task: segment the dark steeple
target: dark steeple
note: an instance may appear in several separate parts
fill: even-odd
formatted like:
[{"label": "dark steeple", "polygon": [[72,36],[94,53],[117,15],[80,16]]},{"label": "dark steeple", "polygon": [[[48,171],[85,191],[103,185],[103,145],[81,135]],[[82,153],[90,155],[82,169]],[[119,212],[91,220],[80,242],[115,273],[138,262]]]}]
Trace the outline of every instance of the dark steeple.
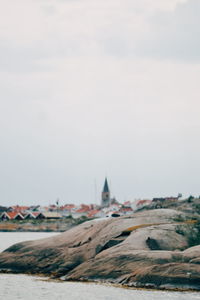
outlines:
[{"label": "dark steeple", "polygon": [[110,203],[110,191],[108,185],[107,178],[105,178],[105,181],[102,193],[101,204],[102,207],[109,207]]},{"label": "dark steeple", "polygon": [[109,193],[110,192],[109,189],[108,185],[107,178],[105,178],[104,188],[103,189],[103,193]]}]

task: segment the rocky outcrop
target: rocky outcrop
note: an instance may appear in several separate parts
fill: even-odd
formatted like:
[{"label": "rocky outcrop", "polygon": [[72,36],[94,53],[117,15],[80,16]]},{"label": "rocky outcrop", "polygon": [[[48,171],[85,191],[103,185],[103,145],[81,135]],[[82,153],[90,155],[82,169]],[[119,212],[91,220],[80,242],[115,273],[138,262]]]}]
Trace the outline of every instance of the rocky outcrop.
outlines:
[{"label": "rocky outcrop", "polygon": [[181,288],[200,289],[200,246],[190,247],[190,235],[199,232],[196,230],[197,224],[195,220],[191,220],[191,216],[171,209],[156,209],[158,210],[145,211],[134,214],[128,217],[103,219],[90,221],[82,224],[54,237],[40,240],[21,243],[12,246],[0,254],[0,268],[2,272],[14,272],[21,273],[42,274],[66,280],[101,281],[123,284],[128,286],[162,288]]}]

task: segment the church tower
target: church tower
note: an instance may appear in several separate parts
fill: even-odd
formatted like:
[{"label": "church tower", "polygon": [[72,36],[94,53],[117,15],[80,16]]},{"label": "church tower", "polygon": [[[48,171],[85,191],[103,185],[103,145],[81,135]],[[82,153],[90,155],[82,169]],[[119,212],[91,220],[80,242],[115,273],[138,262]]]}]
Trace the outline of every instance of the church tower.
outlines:
[{"label": "church tower", "polygon": [[105,181],[102,193],[101,204],[102,207],[108,207],[110,204],[110,191],[108,185],[107,178],[105,178]]}]

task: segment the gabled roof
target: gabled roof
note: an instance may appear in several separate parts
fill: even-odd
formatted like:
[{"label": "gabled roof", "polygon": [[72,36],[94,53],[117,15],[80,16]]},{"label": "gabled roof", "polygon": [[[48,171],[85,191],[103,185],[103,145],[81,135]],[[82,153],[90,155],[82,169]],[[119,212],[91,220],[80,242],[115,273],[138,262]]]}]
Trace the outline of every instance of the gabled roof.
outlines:
[{"label": "gabled roof", "polygon": [[153,201],[149,200],[139,200],[136,202],[136,206],[145,205],[149,204]]},{"label": "gabled roof", "polygon": [[39,216],[39,215],[43,213],[40,212],[32,212],[32,215],[35,217]]},{"label": "gabled roof", "polygon": [[130,206],[131,204],[131,202],[129,201],[125,201],[123,205],[126,206]]},{"label": "gabled roof", "polygon": [[101,212],[100,210],[99,210],[93,210],[89,212],[88,215],[89,218],[96,217],[94,216]]},{"label": "gabled roof", "polygon": [[105,178],[104,188],[103,189],[103,193],[111,192],[109,190],[107,179],[107,178]]},{"label": "gabled roof", "polygon": [[119,211],[126,212],[132,211],[134,210],[130,207],[124,207],[119,209],[121,210]]},{"label": "gabled roof", "polygon": [[29,209],[29,207],[27,206],[22,206],[17,205],[9,207],[13,210],[11,211],[19,212],[24,211]]},{"label": "gabled roof", "polygon": [[13,220],[16,219],[17,215],[18,216],[22,219],[24,219],[24,218],[21,213],[15,212],[4,212],[3,214],[2,212],[1,218],[3,215],[8,217],[9,220]]},{"label": "gabled roof", "polygon": [[71,211],[74,207],[75,209],[75,205],[73,204],[66,204],[60,207],[62,208],[59,209],[64,210],[68,210]]},{"label": "gabled roof", "polygon": [[31,217],[35,219],[40,215],[42,215],[42,213],[38,212],[31,212],[27,213],[24,217],[26,219]]},{"label": "gabled roof", "polygon": [[77,213],[86,213],[90,210],[83,208],[79,209],[78,209],[74,212]]}]

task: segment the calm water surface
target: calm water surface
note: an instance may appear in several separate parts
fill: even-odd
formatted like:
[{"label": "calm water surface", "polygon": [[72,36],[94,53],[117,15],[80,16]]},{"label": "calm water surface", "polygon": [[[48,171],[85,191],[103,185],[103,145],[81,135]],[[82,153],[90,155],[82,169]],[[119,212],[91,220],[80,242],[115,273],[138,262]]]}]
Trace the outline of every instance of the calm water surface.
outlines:
[{"label": "calm water surface", "polygon": [[[102,285],[92,284],[60,282],[44,281],[42,278],[22,275],[14,275],[0,274],[0,300],[13,300],[18,299],[27,300],[35,300],[39,299],[46,300],[65,300],[63,299],[72,300],[132,300],[196,300],[200,300],[200,293],[189,293],[167,292],[149,291],[131,290]],[[37,239],[55,235],[55,233],[0,233],[0,251],[2,251],[14,243],[20,242],[21,241]]]}]

